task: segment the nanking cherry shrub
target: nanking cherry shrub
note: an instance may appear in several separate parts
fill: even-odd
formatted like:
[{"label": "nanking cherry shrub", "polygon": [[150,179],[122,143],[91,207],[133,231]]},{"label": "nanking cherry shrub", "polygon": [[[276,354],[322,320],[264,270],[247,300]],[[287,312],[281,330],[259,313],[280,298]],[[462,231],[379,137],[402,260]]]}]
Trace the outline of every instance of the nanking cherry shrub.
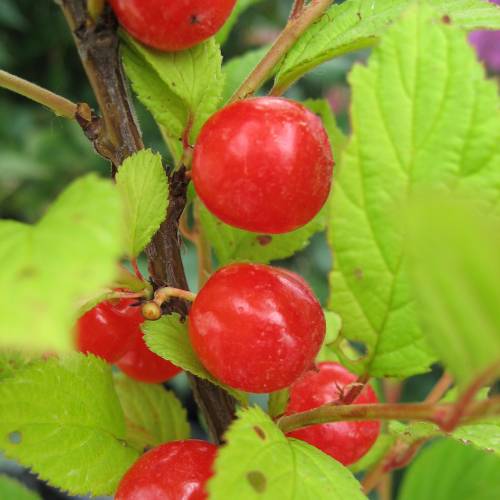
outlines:
[{"label": "nanking cherry shrub", "polygon": [[76,346],[79,351],[85,353],[91,353],[117,365],[125,373],[136,380],[148,383],[161,383],[178,374],[182,370],[150,351],[144,341],[141,326],[144,320],[140,307],[134,305],[137,300],[121,299],[117,301],[106,301],[99,304],[82,316],[77,322],[76,335]]},{"label": "nanking cherry shrub", "polygon": [[[379,421],[343,421],[331,423],[314,425],[290,432],[289,436],[305,441],[321,450],[343,464],[350,465],[357,461],[367,453],[380,435],[381,425]],[[310,370],[292,385],[290,389],[290,399],[285,412],[288,415],[313,409],[323,405],[338,402],[343,394],[349,391],[349,385],[356,381],[357,377],[340,364],[333,362],[318,363],[317,369]],[[369,404],[378,403],[377,396],[370,386],[366,385],[352,404]]]},{"label": "nanking cherry shrub", "polygon": [[204,125],[195,146],[192,175],[196,192],[209,210],[225,223],[246,230],[261,233],[285,233],[305,225],[317,214],[327,200],[330,191],[333,165],[332,151],[328,137],[320,118],[301,104],[284,98],[268,97],[258,97],[235,102],[216,113]]},{"label": "nanking cherry shrub", "polygon": [[188,323],[191,342],[200,360],[212,375],[229,386],[249,392],[262,393],[275,391],[289,386],[306,370],[312,366],[325,336],[325,318],[320,304],[305,281],[291,272],[263,265],[249,264],[235,264],[222,268],[214,273],[198,294],[191,308]]},{"label": "nanking cherry shrub", "polygon": [[187,440],[183,441],[174,441],[159,446],[149,451],[137,460],[124,476],[119,485],[116,495],[114,500],[203,500],[207,498],[205,484],[213,474],[212,466],[217,452],[217,447],[210,443],[198,440]]},{"label": "nanking cherry shrub", "polygon": [[109,0],[122,26],[133,36],[141,42],[154,48],[165,51],[178,51],[187,49],[211,37],[220,29],[231,13],[237,0]]}]

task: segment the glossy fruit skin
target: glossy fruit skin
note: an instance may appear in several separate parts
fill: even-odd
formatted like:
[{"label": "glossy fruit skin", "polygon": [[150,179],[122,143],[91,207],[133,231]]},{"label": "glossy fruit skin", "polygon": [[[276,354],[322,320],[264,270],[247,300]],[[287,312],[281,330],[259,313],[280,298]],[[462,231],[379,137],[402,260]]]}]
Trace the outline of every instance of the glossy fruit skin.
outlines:
[{"label": "glossy fruit skin", "polygon": [[76,335],[76,346],[79,351],[85,353],[91,353],[104,359],[109,363],[113,363],[123,356],[132,343],[135,336],[137,327],[133,319],[136,315],[138,309],[131,306],[137,301],[128,299],[121,299],[117,301],[109,301],[103,302],[84,314],[77,322]]},{"label": "glossy fruit skin", "polygon": [[161,383],[167,381],[182,371],[173,364],[157,355],[149,349],[144,341],[142,332],[139,325],[144,321],[142,314],[136,318],[137,328],[131,346],[121,359],[116,362],[116,365],[128,376],[136,380],[147,383]]},{"label": "glossy fruit skin", "polygon": [[[363,422],[338,422],[326,424],[315,425],[289,433],[290,437],[300,439],[318,448],[346,466],[355,463],[368,452],[375,442],[380,434],[381,424],[377,421],[365,421]],[[338,363],[330,362],[318,363],[318,370],[312,370],[304,374],[290,389],[290,400],[285,412],[288,415],[312,409],[339,400],[339,392],[358,378]],[[378,403],[377,397],[371,386],[366,386],[361,393],[352,404],[369,404]]]},{"label": "glossy fruit skin", "polygon": [[320,119],[301,104],[287,99],[274,97],[259,97],[236,102],[224,108],[211,117],[204,126],[198,138],[194,152],[192,177],[196,191],[208,209],[221,220],[229,225],[257,233],[272,234],[289,232],[309,222],[319,211],[326,201],[330,191],[333,167],[332,153],[328,137]]},{"label": "glossy fruit skin", "polygon": [[203,364],[214,377],[231,387],[254,393],[264,393],[278,390],[290,385],[306,370],[311,367],[323,341],[325,333],[325,321],[322,308],[305,281],[290,272],[268,266],[252,264],[233,264],[219,270],[211,276],[194,301],[188,318],[189,334],[193,347]]},{"label": "glossy fruit skin", "polygon": [[198,44],[214,35],[223,25],[233,10],[236,0],[110,0],[111,5],[119,21],[127,32],[143,43],[154,48],[165,51],[178,51],[186,49]]},{"label": "glossy fruit skin", "polygon": [[124,476],[119,485],[116,495],[114,500],[203,500],[207,498],[207,494],[204,489],[205,483],[213,474],[212,467],[216,456],[217,448],[214,444],[196,440],[186,440],[166,443],[149,451],[137,460]]}]

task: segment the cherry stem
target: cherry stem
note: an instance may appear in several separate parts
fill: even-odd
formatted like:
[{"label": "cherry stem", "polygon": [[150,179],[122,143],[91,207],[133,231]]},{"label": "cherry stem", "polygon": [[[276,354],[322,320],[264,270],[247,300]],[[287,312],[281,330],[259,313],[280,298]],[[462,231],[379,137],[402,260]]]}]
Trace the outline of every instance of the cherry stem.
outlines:
[{"label": "cherry stem", "polygon": [[159,289],[155,292],[153,301],[159,306],[168,301],[172,298],[179,298],[191,302],[195,301],[196,294],[189,291],[171,287],[164,287]]},{"label": "cherry stem", "polygon": [[312,0],[311,3],[301,9],[299,15],[290,19],[286,26],[275,41],[269,51],[229,100],[230,103],[239,100],[244,99],[254,94],[266,81],[271,75],[273,70],[299,38],[328,8],[331,4],[333,0]]},{"label": "cherry stem", "polygon": [[338,404],[350,405],[354,402],[364,389],[370,378],[369,374],[364,374],[358,378],[355,382],[350,385],[350,388],[346,395],[345,395],[339,399]]},{"label": "cherry stem", "polygon": [[58,116],[74,120],[80,107],[75,103],[46,89],[0,69],[0,86],[15,93],[22,95],[50,109]]},{"label": "cherry stem", "polygon": [[136,276],[136,277],[142,281],[146,281],[140,270],[138,266],[137,259],[134,258],[130,260],[132,267]]}]

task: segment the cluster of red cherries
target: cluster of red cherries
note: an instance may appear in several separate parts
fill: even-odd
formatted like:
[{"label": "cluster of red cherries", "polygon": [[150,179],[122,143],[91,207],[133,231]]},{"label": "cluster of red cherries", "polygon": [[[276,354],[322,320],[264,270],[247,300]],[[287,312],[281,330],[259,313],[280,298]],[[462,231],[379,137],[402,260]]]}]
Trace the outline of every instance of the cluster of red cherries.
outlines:
[{"label": "cluster of red cherries", "polygon": [[[269,393],[289,387],[290,394],[285,414],[301,412],[329,403],[341,402],[343,392],[351,387],[357,377],[336,362],[314,363],[324,339],[326,326],[322,308],[307,283],[299,276],[287,270],[261,265],[240,263],[223,267],[211,276],[194,300],[188,318],[189,337],[199,359],[214,378],[231,387],[252,393]],[[267,236],[291,231],[304,225],[316,215],[328,198],[332,178],[333,160],[328,136],[319,118],[299,103],[280,98],[264,97],[239,101],[224,108],[209,119],[201,131],[194,150],[192,178],[197,194],[211,212],[227,224]],[[161,383],[175,376],[181,370],[150,351],[145,344],[140,326],[144,321],[140,306],[129,298],[101,303],[82,317],[78,324],[77,346],[81,352],[92,353],[116,365],[129,376],[142,382]],[[109,0],[118,18],[128,32],[145,44],[160,50],[176,51],[188,48],[215,34],[232,11],[236,0]],[[124,476],[118,489],[116,500],[195,499],[207,498],[204,486],[211,475],[217,447],[209,443],[196,440],[169,442],[145,453]],[[310,443],[345,465],[355,463],[372,447],[380,432],[380,422],[337,422],[312,426],[292,432],[290,436]],[[352,405],[378,402],[372,387],[365,386]]]}]

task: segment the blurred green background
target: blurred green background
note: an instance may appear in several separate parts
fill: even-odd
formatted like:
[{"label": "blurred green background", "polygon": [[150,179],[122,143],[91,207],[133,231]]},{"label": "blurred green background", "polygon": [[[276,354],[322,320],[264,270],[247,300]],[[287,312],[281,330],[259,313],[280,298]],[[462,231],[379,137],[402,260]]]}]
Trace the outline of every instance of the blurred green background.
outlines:
[{"label": "blurred green background", "polygon": [[[59,192],[75,178],[89,171],[96,171],[104,175],[109,175],[109,166],[95,154],[77,125],[69,121],[57,118],[48,111],[25,99],[0,89],[0,217],[29,222],[36,221]],[[58,6],[51,0],[0,0],[0,68],[30,80],[76,102],[86,102],[95,105],[70,34]],[[286,21],[292,1],[266,0],[254,5],[241,17],[223,49],[225,60],[271,42]],[[365,52],[328,62],[308,75],[289,91],[289,96],[298,99],[310,97],[327,97],[342,127],[348,129],[347,110],[350,96],[345,77],[354,61],[365,58]],[[324,304],[328,293],[327,276],[331,266],[331,255],[322,234],[315,237],[307,249],[288,260],[279,264],[296,270],[310,282]],[[137,103],[137,109],[146,145],[166,154],[158,129],[148,113]],[[409,380],[403,395],[405,400],[423,399],[436,373]],[[41,492],[44,498],[67,498],[44,485],[12,464],[4,462],[0,467],[22,476],[27,483]],[[187,244],[184,248],[184,259],[191,286],[196,289],[196,258],[191,247]],[[188,405],[195,421],[195,409],[189,395],[185,382],[182,378],[175,381],[174,387]]]}]

